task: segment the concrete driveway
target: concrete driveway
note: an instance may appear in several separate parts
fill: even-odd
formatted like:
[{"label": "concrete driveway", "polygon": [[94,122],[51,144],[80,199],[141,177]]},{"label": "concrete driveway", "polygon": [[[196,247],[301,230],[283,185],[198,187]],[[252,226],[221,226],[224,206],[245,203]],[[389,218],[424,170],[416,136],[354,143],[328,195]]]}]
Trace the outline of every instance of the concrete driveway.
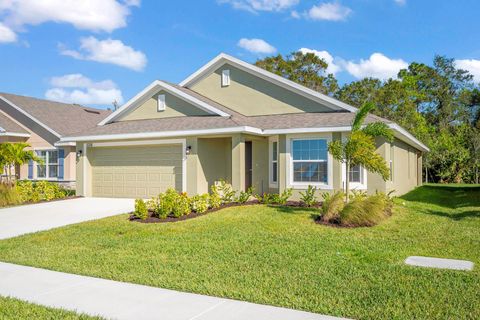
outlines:
[{"label": "concrete driveway", "polygon": [[76,199],[63,200],[36,204],[19,206],[8,208],[0,209],[0,239],[4,239],[13,237],[28,233],[46,230],[63,226],[125,213],[132,212],[134,208],[134,199],[94,198],[78,198]]}]

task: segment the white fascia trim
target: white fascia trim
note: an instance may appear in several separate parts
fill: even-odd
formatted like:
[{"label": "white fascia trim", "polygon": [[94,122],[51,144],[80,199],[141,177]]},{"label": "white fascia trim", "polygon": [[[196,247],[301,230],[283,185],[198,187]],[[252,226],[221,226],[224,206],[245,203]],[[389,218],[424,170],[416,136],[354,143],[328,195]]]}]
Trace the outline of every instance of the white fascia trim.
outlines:
[{"label": "white fascia trim", "polygon": [[295,92],[307,98],[312,99],[318,102],[326,104],[326,106],[336,110],[347,110],[351,112],[356,112],[357,108],[325,95],[277,75],[255,66],[251,64],[231,56],[224,53],[221,53],[194,73],[181,82],[180,86],[186,87],[190,86],[227,61],[242,70],[260,77],[260,78],[278,85],[285,89]]},{"label": "white fascia trim", "polygon": [[306,133],[310,133],[333,132],[340,132],[349,131],[351,130],[351,126],[340,126],[336,127],[323,127],[301,128],[279,129],[269,129],[263,130],[263,134],[266,135],[289,134]]},{"label": "white fascia trim", "polygon": [[406,130],[397,124],[395,123],[391,123],[387,125],[392,129],[397,132],[397,138],[409,142],[422,151],[427,152],[431,151],[430,150],[429,148],[417,139]]},{"label": "white fascia trim", "polygon": [[76,146],[76,142],[64,142],[61,141],[57,142],[53,145],[56,147],[72,146]]},{"label": "white fascia trim", "polygon": [[150,95],[154,93],[154,91],[160,90],[164,90],[176,96],[181,99],[185,100],[193,104],[199,108],[212,114],[216,114],[223,117],[230,117],[230,114],[224,112],[215,107],[188,94],[160,80],[156,80],[118,109],[100,122],[98,125],[102,126],[114,120],[127,111],[132,107],[136,106],[138,101],[142,101],[145,97]]},{"label": "white fascia trim", "polygon": [[30,134],[26,133],[19,133],[11,132],[3,131],[5,132],[0,132],[0,136],[4,136],[19,137],[23,137],[27,138],[31,136]]},{"label": "white fascia trim", "polygon": [[2,100],[10,105],[15,109],[38,124],[51,133],[59,138],[61,137],[61,135],[49,127],[45,124],[40,121],[39,120],[23,110],[23,109],[19,107],[9,100],[2,96],[0,96],[0,100]]},{"label": "white fascia trim", "polygon": [[185,136],[210,135],[220,134],[239,133],[247,133],[251,134],[262,135],[262,130],[253,127],[245,126],[237,127],[211,129],[192,130],[176,131],[152,132],[142,133],[122,134],[100,135],[88,136],[66,137],[62,138],[61,141],[91,141],[114,140],[139,139],[172,137]]},{"label": "white fascia trim", "polygon": [[143,140],[127,141],[105,142],[103,142],[93,143],[89,146],[93,148],[103,147],[107,147],[128,146],[132,146],[155,145],[164,145],[177,144],[181,144],[186,141],[184,140],[186,139],[163,139],[161,140]]}]

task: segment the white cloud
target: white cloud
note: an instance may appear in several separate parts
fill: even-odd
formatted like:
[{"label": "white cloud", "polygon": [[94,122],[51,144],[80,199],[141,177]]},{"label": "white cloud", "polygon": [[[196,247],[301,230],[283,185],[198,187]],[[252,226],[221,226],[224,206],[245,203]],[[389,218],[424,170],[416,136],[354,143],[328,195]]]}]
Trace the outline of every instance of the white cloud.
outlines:
[{"label": "white cloud", "polygon": [[301,17],[301,16],[298,11],[294,10],[291,12],[291,17],[295,19],[300,19]]},{"label": "white cloud", "polygon": [[4,43],[15,42],[17,41],[17,36],[14,31],[9,28],[0,22],[0,43]]},{"label": "white cloud", "polygon": [[337,2],[331,2],[329,3],[322,3],[318,5],[313,7],[305,13],[305,16],[310,19],[315,20],[340,21],[346,20],[346,18],[353,12],[349,7],[344,6]]},{"label": "white cloud", "polygon": [[390,78],[395,78],[400,70],[408,67],[408,63],[401,59],[391,59],[387,57],[381,53],[373,53],[368,60],[361,59],[360,62],[356,63],[352,61],[347,61],[343,62],[343,67],[353,76],[358,79],[366,77],[372,77],[384,80]]},{"label": "white cloud", "polygon": [[475,82],[480,82],[480,60],[470,59],[460,59],[455,61],[456,66],[457,68],[469,71],[473,76]]},{"label": "white cloud", "polygon": [[240,39],[237,45],[242,48],[250,52],[260,54],[272,54],[276,52],[276,48],[271,45],[265,41],[261,39],[257,39],[253,38],[254,39],[241,38],[243,39]]},{"label": "white cloud", "polygon": [[116,0],[81,0],[83,1],[73,0],[0,0],[0,13],[4,18],[4,23],[15,30],[20,29],[26,25],[38,25],[46,22],[67,23],[72,25],[78,29],[96,31],[102,31],[111,32],[119,28],[125,27],[127,24],[126,18],[130,13],[130,7],[139,5],[141,1],[137,0],[118,1]]},{"label": "white cloud", "polygon": [[281,11],[287,9],[296,5],[299,3],[299,0],[218,0],[219,3],[227,3],[232,5],[236,9],[246,10],[251,12],[266,11]]},{"label": "white cloud", "polygon": [[144,53],[135,50],[131,47],[126,45],[121,41],[112,39],[100,40],[92,36],[83,38],[81,40],[80,51],[67,49],[61,45],[60,50],[61,54],[64,55],[70,56],[76,59],[95,61],[97,62],[114,64],[134,70],[139,71],[143,70],[147,63],[147,59]]},{"label": "white cloud", "polygon": [[336,64],[334,58],[329,52],[324,50],[320,51],[312,49],[306,48],[301,48],[297,51],[299,51],[305,54],[308,53],[312,53],[319,57],[323,59],[327,62],[328,66],[327,71],[326,69],[327,74],[330,73],[335,74],[342,70],[340,65]]},{"label": "white cloud", "polygon": [[103,105],[110,105],[113,101],[117,101],[119,104],[123,104],[123,98],[121,90],[119,90],[114,82],[110,80],[107,80],[96,82],[81,74],[70,74],[62,76],[50,78],[50,83],[53,87],[45,92],[45,97],[48,99],[68,103]]},{"label": "white cloud", "polygon": [[401,6],[405,5],[406,4],[406,0],[394,0],[396,4],[400,5]]}]

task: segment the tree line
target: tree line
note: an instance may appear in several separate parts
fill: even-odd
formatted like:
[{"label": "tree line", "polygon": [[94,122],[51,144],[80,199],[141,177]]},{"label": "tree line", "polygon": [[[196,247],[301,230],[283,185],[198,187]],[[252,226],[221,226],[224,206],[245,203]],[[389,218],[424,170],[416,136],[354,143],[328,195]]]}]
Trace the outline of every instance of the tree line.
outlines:
[{"label": "tree line", "polygon": [[385,79],[367,78],[340,85],[334,75],[326,72],[328,65],[325,61],[312,53],[295,52],[285,56],[279,55],[269,57],[256,61],[256,65],[269,71],[327,95],[359,108],[366,103],[373,103],[376,107],[371,113],[396,122],[429,147],[431,151],[425,154],[423,160],[423,179],[429,182],[452,183],[480,183],[480,84],[474,82],[473,76],[467,71],[457,68],[453,59],[444,56],[436,55],[431,64],[413,62],[405,69],[400,70],[396,78]]}]

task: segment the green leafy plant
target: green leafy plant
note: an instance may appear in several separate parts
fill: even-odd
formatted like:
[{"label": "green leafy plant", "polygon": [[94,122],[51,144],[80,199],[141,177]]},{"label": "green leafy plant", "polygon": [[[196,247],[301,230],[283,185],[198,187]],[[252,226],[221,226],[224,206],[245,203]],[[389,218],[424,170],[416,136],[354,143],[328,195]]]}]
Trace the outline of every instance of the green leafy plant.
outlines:
[{"label": "green leafy plant", "polygon": [[23,202],[31,202],[46,201],[50,201],[54,199],[61,199],[71,195],[73,191],[65,189],[58,184],[53,182],[43,181],[34,182],[26,180],[24,181],[18,181],[15,187],[19,194]]},{"label": "green leafy plant", "polygon": [[135,202],[135,209],[133,213],[134,216],[140,219],[144,220],[148,218],[148,211],[147,206],[144,200],[142,199],[136,199]]},{"label": "green leafy plant", "polygon": [[317,190],[317,188],[311,185],[308,185],[308,188],[304,191],[306,192],[300,192],[301,198],[300,196],[300,200],[305,206],[310,207],[315,206],[313,205],[317,204],[317,199],[315,194]]},{"label": "green leafy plant", "polygon": [[342,191],[338,191],[332,194],[328,193],[322,193],[323,201],[321,211],[322,212],[321,219],[324,222],[332,223],[339,222],[340,217],[340,213],[343,208],[345,204],[344,198],[344,194]]},{"label": "green leafy plant", "polygon": [[5,142],[0,144],[0,165],[3,170],[4,167],[7,174],[7,179],[9,184],[13,184],[13,179],[12,168],[19,168],[20,165],[27,163],[30,161],[35,161],[38,163],[43,163],[43,160],[36,155],[33,150],[24,150],[31,146],[26,143],[22,142],[14,143]]},{"label": "green leafy plant", "polygon": [[292,196],[293,189],[291,188],[286,188],[282,193],[278,194],[276,198],[274,203],[277,204],[282,205],[286,205],[286,204],[291,196]]},{"label": "green leafy plant", "polygon": [[190,213],[191,211],[190,204],[190,200],[187,194],[183,193],[179,194],[177,193],[178,197],[176,197],[176,200],[174,206],[173,205],[172,215],[177,218]]},{"label": "green leafy plant", "polygon": [[210,197],[209,194],[203,194],[201,195],[197,195],[193,196],[190,200],[190,204],[192,211],[194,211],[197,213],[201,214],[207,211],[209,208]]},{"label": "green leafy plant", "polygon": [[377,224],[391,214],[391,205],[390,207],[391,199],[383,193],[378,193],[374,195],[366,197],[357,197],[347,203],[340,213],[340,223],[345,226],[357,227],[368,226],[372,226]]},{"label": "green leafy plant", "polygon": [[221,206],[222,202],[221,197],[218,190],[217,186],[213,185],[211,186],[211,190],[209,202],[209,206],[212,208],[217,208]]},{"label": "green leafy plant", "polygon": [[238,197],[236,198],[236,202],[243,204],[247,202],[252,196],[254,193],[254,189],[253,187],[249,187],[246,191],[240,191]]},{"label": "green leafy plant", "polygon": [[154,214],[159,218],[163,219],[167,217],[172,214],[175,205],[179,196],[178,192],[174,188],[170,188],[165,191],[167,192],[159,194],[159,195],[154,203]]},{"label": "green leafy plant", "polygon": [[278,196],[275,194],[268,193],[264,193],[262,194],[256,194],[255,197],[259,202],[259,203],[266,204],[273,204],[277,198]]},{"label": "green leafy plant", "polygon": [[233,202],[235,198],[235,192],[230,184],[228,183],[224,180],[220,180],[220,181],[217,188],[218,188],[219,194],[220,194],[222,203],[227,204]]}]

